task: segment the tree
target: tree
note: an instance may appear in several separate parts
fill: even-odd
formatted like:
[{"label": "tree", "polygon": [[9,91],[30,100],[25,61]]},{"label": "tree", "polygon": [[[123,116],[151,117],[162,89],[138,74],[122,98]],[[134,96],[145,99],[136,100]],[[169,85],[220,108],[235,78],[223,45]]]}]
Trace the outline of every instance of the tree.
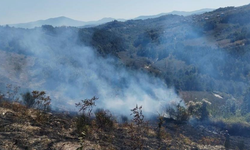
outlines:
[{"label": "tree", "polygon": [[168,107],[167,106],[166,112],[169,116],[171,118],[177,121],[184,122],[182,121],[187,121],[189,119],[189,115],[187,109],[183,103],[182,104],[182,100],[177,103],[174,103]]},{"label": "tree", "polygon": [[26,92],[26,93],[22,95],[23,101],[25,105],[29,108],[33,107],[35,104],[35,99],[30,92]]},{"label": "tree", "polygon": [[32,94],[32,96],[35,100],[35,104],[37,108],[42,110],[45,111],[49,111],[50,109],[51,100],[49,96],[46,96],[46,92],[44,91],[33,91]]},{"label": "tree", "polygon": [[128,131],[131,140],[130,145],[131,148],[134,149],[138,149],[142,150],[146,143],[145,142],[144,137],[145,135],[148,131],[148,122],[144,120],[144,116],[142,112],[142,106],[138,107],[138,105],[136,105],[136,107],[130,110],[132,111],[131,116],[133,116],[133,118],[132,122],[129,126],[129,133]]},{"label": "tree", "polygon": [[89,99],[81,100],[81,102],[74,104],[77,106],[75,107],[80,107],[79,112],[83,112],[82,113],[87,115],[87,116],[91,117],[92,111],[94,106],[96,106],[95,104],[96,100],[97,100],[99,99],[94,96],[93,98]]}]

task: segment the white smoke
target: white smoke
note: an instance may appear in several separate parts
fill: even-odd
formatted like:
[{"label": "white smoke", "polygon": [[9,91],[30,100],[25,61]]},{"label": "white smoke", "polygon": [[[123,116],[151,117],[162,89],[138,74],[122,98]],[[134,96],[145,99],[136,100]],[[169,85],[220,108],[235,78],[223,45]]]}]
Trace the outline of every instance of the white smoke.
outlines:
[{"label": "white smoke", "polygon": [[99,98],[96,104],[99,108],[109,109],[112,112],[119,114],[130,115],[130,109],[134,108],[136,104],[143,106],[143,110],[148,113],[156,113],[161,111],[170,101],[179,100],[179,98],[173,89],[169,89],[165,83],[159,79],[148,75],[143,72],[130,70],[120,65],[112,57],[104,58],[98,55],[94,49],[84,46],[77,45],[77,31],[69,29],[51,35],[40,29],[28,30],[28,34],[24,34],[18,41],[21,49],[30,54],[29,60],[23,68],[25,68],[19,73],[26,77],[22,82],[22,86],[31,90],[45,90],[52,98],[52,105],[55,107],[64,108],[67,110],[76,110],[75,104],[81,100],[87,98],[91,98],[95,96]]}]

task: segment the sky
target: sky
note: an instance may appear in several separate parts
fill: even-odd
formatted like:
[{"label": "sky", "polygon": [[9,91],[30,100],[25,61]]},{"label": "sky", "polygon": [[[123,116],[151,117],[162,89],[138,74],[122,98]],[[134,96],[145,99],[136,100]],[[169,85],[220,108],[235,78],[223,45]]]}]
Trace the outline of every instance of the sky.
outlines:
[{"label": "sky", "polygon": [[105,17],[111,17],[117,19],[131,19],[139,16],[146,15],[155,15],[161,13],[165,13],[170,12],[175,10],[180,11],[192,11],[201,9],[206,8],[217,8],[231,6],[240,6],[245,5],[250,3],[250,0],[218,0],[214,1],[210,0],[0,0],[0,25],[22,23],[51,18],[56,17],[63,16],[78,20],[85,21],[92,21],[101,19]]}]

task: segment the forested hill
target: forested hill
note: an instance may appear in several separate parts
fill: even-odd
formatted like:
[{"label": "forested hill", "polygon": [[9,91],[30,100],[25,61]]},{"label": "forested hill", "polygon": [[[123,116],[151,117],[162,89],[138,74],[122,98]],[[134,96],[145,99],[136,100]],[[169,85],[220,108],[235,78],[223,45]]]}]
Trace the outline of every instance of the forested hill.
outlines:
[{"label": "forested hill", "polygon": [[56,27],[49,25],[28,29],[18,28],[0,25],[0,149],[27,149],[31,147],[53,149],[74,147],[96,149],[134,149],[138,148],[155,149],[225,149],[249,149],[250,145],[250,27],[250,4],[245,6],[221,8],[203,14],[187,16],[169,15],[143,20],[129,20],[124,22],[114,21],[94,27],[83,28],[71,27]]},{"label": "forested hill", "polygon": [[114,21],[94,28],[80,29],[79,34],[80,40],[85,44],[93,46],[103,55],[111,54],[118,57],[128,66],[133,68],[146,70],[164,79],[168,85],[173,86],[179,90],[198,91],[220,91],[236,95],[243,95],[249,85],[250,69],[250,5],[239,7],[233,7],[221,8],[211,12],[199,15],[188,16],[188,17],[173,15],[168,15],[153,19],[141,20],[134,20],[123,22]]},{"label": "forested hill", "polygon": [[25,55],[25,57],[32,56],[32,53],[20,48],[20,40],[23,36],[39,30],[51,38],[55,38],[67,31],[71,31],[79,36],[73,38],[73,34],[69,34],[68,40],[78,38],[78,44],[94,47],[98,52],[104,56],[113,55],[118,58],[128,67],[135,69],[143,70],[161,78],[170,86],[182,91],[218,91],[228,93],[237,96],[243,96],[249,86],[250,68],[250,5],[240,7],[233,7],[221,8],[211,12],[199,15],[188,16],[168,15],[153,19],[139,20],[131,20],[124,22],[114,21],[97,27],[77,29],[79,28],[45,26],[40,28],[30,29],[19,29],[8,27],[0,27],[0,50],[2,51]]}]

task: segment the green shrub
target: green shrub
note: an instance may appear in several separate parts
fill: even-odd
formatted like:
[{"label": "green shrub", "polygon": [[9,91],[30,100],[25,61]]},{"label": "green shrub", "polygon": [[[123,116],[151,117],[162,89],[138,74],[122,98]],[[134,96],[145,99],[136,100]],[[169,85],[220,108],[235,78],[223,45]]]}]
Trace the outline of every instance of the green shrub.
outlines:
[{"label": "green shrub", "polygon": [[190,101],[187,106],[187,108],[189,115],[190,115],[197,119],[201,121],[207,120],[209,118],[210,114],[207,107],[209,107],[207,106],[212,104],[208,101],[204,99],[200,102],[196,102]]}]

